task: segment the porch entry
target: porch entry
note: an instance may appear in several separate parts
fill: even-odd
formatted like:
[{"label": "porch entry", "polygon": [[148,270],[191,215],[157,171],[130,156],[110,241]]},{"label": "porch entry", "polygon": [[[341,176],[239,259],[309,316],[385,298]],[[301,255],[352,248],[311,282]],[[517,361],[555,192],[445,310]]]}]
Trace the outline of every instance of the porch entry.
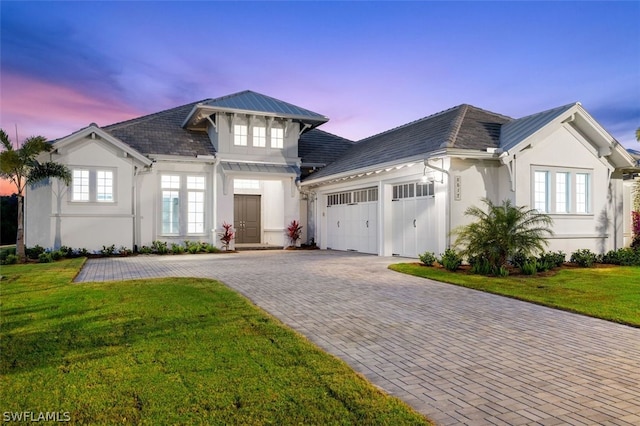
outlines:
[{"label": "porch entry", "polygon": [[234,195],[234,227],[236,231],[235,242],[240,244],[245,243],[261,243],[261,195]]}]

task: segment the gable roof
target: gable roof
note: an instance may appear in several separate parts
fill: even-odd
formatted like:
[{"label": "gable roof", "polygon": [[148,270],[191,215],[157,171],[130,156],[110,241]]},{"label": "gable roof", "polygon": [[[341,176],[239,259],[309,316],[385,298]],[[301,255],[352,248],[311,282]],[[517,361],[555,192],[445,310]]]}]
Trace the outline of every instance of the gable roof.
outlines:
[{"label": "gable roof", "polygon": [[200,155],[214,155],[215,151],[206,132],[200,132],[184,129],[181,125],[185,117],[199,102],[192,103],[103,127],[103,129],[145,155],[159,154],[164,155],[175,155],[193,157]]},{"label": "gable roof", "polygon": [[500,148],[507,151],[544,127],[552,121],[565,113],[580,103],[573,103],[555,108],[510,121],[502,127],[500,135]]},{"label": "gable roof", "polygon": [[186,115],[182,125],[185,127],[198,125],[207,116],[219,111],[224,112],[247,114],[251,115],[256,113],[263,116],[280,117],[294,120],[306,124],[313,128],[330,120],[325,116],[295,105],[255,92],[248,90],[236,93],[213,99],[209,99],[196,104],[191,111]]},{"label": "gable roof", "polygon": [[313,174],[311,179],[319,178],[352,170],[363,169],[374,165],[430,153],[446,148],[455,148],[475,150],[498,147],[501,125],[511,120],[510,118],[469,105],[463,104],[359,141],[348,151],[334,162],[318,172]]}]

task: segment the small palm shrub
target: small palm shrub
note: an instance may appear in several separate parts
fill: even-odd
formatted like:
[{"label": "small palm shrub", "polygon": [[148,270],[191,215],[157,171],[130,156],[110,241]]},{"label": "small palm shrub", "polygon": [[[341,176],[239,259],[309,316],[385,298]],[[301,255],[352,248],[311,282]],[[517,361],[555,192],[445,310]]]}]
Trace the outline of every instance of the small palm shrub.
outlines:
[{"label": "small palm shrub", "polygon": [[166,242],[158,241],[160,240],[156,240],[152,242],[152,249],[154,253],[159,254],[167,254],[169,250]]},{"label": "small palm shrub", "polygon": [[501,267],[506,266],[508,260],[518,255],[527,257],[543,251],[547,244],[546,237],[553,234],[550,228],[552,220],[548,215],[540,213],[533,209],[527,209],[523,206],[513,206],[510,200],[503,201],[501,205],[495,205],[490,199],[482,199],[487,208],[487,212],[475,206],[470,207],[465,211],[465,215],[473,217],[477,220],[452,232],[457,235],[456,246],[464,246],[462,254],[468,258],[477,257],[482,257],[488,260],[491,270],[498,275]]},{"label": "small palm shrub", "polygon": [[450,271],[455,271],[461,266],[462,262],[462,257],[454,250],[450,248],[447,248],[438,261],[444,268]]},{"label": "small palm shrub", "polygon": [[591,267],[595,263],[597,258],[596,254],[592,252],[588,249],[580,249],[572,253],[570,258],[570,262],[582,267]]},{"label": "small palm shrub", "polygon": [[422,264],[426,266],[433,266],[433,264],[438,260],[433,252],[426,252],[418,256]]},{"label": "small palm shrub", "polygon": [[173,243],[171,245],[171,252],[174,254],[183,254],[185,251],[185,249],[181,244]]}]

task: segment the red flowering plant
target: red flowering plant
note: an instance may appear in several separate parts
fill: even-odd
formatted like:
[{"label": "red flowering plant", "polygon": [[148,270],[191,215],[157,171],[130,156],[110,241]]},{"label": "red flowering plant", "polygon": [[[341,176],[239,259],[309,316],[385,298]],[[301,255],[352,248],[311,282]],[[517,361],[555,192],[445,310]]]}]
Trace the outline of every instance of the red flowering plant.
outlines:
[{"label": "red flowering plant", "polygon": [[640,249],[640,211],[632,211],[632,231],[633,239],[631,245],[632,248]]},{"label": "red flowering plant", "polygon": [[233,229],[233,225],[226,222],[224,222],[222,226],[224,230],[224,231],[220,233],[220,240],[223,244],[225,250],[227,251],[229,250],[229,246],[231,242],[234,238],[235,237],[235,233]]},{"label": "red flowering plant", "polygon": [[295,220],[293,220],[289,225],[287,228],[287,236],[290,242],[290,246],[295,246],[297,241],[300,239],[302,230],[303,227]]}]

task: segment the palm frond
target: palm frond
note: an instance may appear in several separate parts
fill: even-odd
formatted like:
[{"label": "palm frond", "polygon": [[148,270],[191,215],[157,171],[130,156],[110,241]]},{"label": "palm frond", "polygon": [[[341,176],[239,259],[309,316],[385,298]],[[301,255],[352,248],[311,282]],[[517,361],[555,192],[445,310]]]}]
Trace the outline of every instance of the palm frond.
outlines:
[{"label": "palm frond", "polygon": [[5,149],[5,150],[10,151],[14,150],[10,139],[8,135],[5,130],[0,128],[0,141]]},{"label": "palm frond", "polygon": [[31,168],[27,177],[27,183],[34,184],[48,178],[57,178],[63,181],[66,185],[70,184],[72,178],[71,171],[64,165],[53,162],[46,162],[44,163],[38,163]]}]

